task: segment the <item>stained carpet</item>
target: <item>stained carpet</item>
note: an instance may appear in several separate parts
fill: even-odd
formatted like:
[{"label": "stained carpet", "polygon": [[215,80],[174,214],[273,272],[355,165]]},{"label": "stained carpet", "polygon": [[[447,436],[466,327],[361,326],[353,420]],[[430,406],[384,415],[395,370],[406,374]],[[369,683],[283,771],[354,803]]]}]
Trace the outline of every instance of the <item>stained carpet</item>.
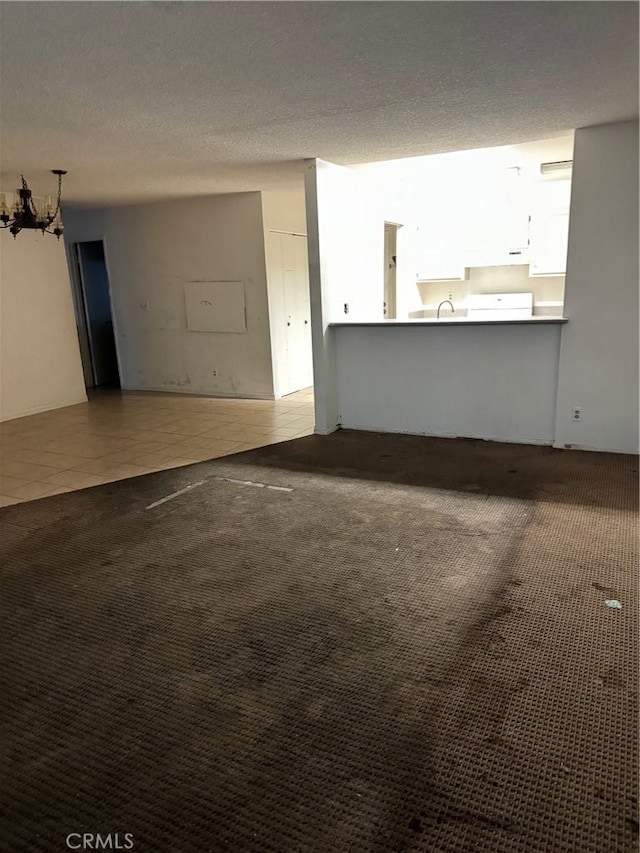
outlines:
[{"label": "stained carpet", "polygon": [[0,826],[3,850],[64,851],[69,833],[129,836],[138,851],[264,851],[466,853],[624,853],[637,849],[636,610],[638,461],[636,457],[343,431],[328,437],[312,436],[235,456],[6,508],[0,512],[2,560],[0,735],[3,773]]}]

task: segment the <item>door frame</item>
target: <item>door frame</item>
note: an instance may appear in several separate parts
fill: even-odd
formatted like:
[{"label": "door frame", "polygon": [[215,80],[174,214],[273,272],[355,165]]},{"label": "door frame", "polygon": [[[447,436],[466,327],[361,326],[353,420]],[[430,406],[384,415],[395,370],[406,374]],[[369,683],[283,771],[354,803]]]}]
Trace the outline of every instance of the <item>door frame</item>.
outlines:
[{"label": "door frame", "polygon": [[[398,242],[398,231],[402,226],[397,223],[384,220],[384,269],[383,292],[383,302],[388,310],[383,319],[397,319],[397,264]],[[388,272],[387,261],[387,235],[393,235],[393,255],[394,261],[393,265],[392,288],[390,283],[389,291],[391,297],[392,290],[393,312],[393,317],[389,313],[390,305],[386,305],[387,279]],[[390,297],[389,302],[392,302]]]},{"label": "door frame", "polygon": [[[305,262],[300,268],[305,270],[307,285],[304,289],[306,296],[305,302],[308,306],[309,320],[305,320],[305,325],[308,325],[308,350],[311,386],[313,383],[313,353],[311,333],[311,311],[308,266],[308,236],[293,232],[283,232],[283,236],[289,236],[294,238],[294,245],[298,248],[300,245],[299,240],[303,240]],[[294,347],[293,361],[296,363],[300,360],[300,354],[307,350],[303,343],[302,347]],[[296,382],[290,383],[295,387],[287,393],[295,393],[308,387],[306,379],[301,386]],[[294,291],[295,295],[294,302],[294,312],[299,306],[301,289],[296,288]],[[288,293],[286,283],[286,267],[283,281],[284,289],[284,297],[285,309],[287,306],[287,297]],[[301,321],[303,318],[296,315],[296,320]],[[302,343],[302,337],[298,339]],[[294,253],[298,250],[295,248]]]},{"label": "door frame", "polygon": [[108,283],[108,293],[119,381],[121,389],[124,388],[122,380],[123,375],[122,362],[119,345],[119,335],[114,307],[111,280],[110,268],[107,251],[107,241],[105,237],[98,237],[91,239],[86,239],[69,242],[67,255],[68,259],[68,266],[71,272],[72,293],[77,322],[80,350],[83,372],[86,384],[89,375],[93,383],[86,388],[96,388],[93,352],[91,338],[89,331],[89,317],[79,251],[79,246],[84,243],[102,242],[104,260]]},{"label": "door frame", "polygon": [[78,243],[68,243],[67,250],[68,266],[70,274],[71,292],[75,315],[82,369],[86,389],[96,388],[91,351],[88,332],[88,325],[86,307],[79,264]]}]

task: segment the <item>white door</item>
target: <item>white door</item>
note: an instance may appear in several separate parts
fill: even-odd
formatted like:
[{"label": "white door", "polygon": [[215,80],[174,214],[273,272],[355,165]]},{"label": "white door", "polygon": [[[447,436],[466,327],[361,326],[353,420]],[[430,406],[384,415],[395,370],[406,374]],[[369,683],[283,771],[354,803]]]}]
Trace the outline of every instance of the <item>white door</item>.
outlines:
[{"label": "white door", "polygon": [[306,237],[299,235],[270,232],[268,245],[270,305],[272,316],[272,350],[278,395],[288,394],[313,385],[310,302]]}]

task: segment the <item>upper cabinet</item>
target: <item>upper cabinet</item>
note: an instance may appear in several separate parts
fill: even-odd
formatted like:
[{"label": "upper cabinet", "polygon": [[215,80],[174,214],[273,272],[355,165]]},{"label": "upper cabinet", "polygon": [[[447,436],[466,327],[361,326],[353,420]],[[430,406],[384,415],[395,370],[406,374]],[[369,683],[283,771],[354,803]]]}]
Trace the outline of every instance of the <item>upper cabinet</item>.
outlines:
[{"label": "upper cabinet", "polygon": [[418,260],[417,281],[439,280],[464,280],[466,273],[465,260],[459,248],[440,245],[441,247],[427,248],[422,251]]},{"label": "upper cabinet", "polygon": [[448,173],[433,177],[424,188],[425,204],[418,230],[416,262],[416,278],[420,281],[464,280],[467,268],[529,264],[531,275],[563,275],[566,269],[570,192],[570,181],[537,179],[515,167],[487,169],[471,174]]},{"label": "upper cabinet", "polygon": [[569,222],[569,212],[565,213],[548,214],[540,213],[532,215],[530,226],[530,248],[529,252],[530,274],[539,276],[564,275],[566,271]]},{"label": "upper cabinet", "polygon": [[[463,218],[460,211],[464,209],[464,187],[454,186],[444,191],[441,187],[438,196],[438,204],[428,208],[418,227],[418,251],[416,259],[417,280],[423,281],[432,280],[459,280],[465,278],[464,239]],[[429,195],[434,188],[430,187],[426,191]]]},{"label": "upper cabinet", "polygon": [[570,181],[566,180],[539,183],[532,198],[532,208],[529,233],[530,245],[529,251],[530,275],[537,276],[564,275],[566,271],[569,223]]},{"label": "upper cabinet", "polygon": [[474,191],[466,207],[465,222],[466,239],[463,247],[467,266],[491,266],[527,263],[528,231],[528,206],[520,169],[514,168],[492,169],[474,179]]},{"label": "upper cabinet", "polygon": [[528,201],[523,189],[519,168],[495,168],[464,175],[448,175],[448,186],[432,186],[432,195],[438,198],[438,204],[431,207],[431,216],[422,223],[420,240],[421,248],[417,274],[418,280],[458,280],[464,278],[467,267],[524,264],[528,263]]}]

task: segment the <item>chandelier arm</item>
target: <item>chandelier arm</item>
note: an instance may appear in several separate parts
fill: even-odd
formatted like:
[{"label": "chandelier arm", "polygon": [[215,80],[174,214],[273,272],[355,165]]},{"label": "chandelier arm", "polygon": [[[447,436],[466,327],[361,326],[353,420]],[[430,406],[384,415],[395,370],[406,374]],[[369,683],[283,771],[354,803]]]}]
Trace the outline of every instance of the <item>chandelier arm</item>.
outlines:
[{"label": "chandelier arm", "polygon": [[56,218],[60,209],[61,191],[62,178],[62,174],[58,174],[58,182],[57,197],[57,201],[55,210],[52,214],[52,219]]},{"label": "chandelier arm", "polygon": [[[5,229],[10,228],[15,225],[17,220],[14,219],[5,224],[0,224],[0,229]],[[55,236],[55,231],[49,228],[42,229],[40,228],[36,228],[32,230],[40,231],[43,233],[47,233],[51,234]],[[24,230],[21,226],[20,230]]]}]

